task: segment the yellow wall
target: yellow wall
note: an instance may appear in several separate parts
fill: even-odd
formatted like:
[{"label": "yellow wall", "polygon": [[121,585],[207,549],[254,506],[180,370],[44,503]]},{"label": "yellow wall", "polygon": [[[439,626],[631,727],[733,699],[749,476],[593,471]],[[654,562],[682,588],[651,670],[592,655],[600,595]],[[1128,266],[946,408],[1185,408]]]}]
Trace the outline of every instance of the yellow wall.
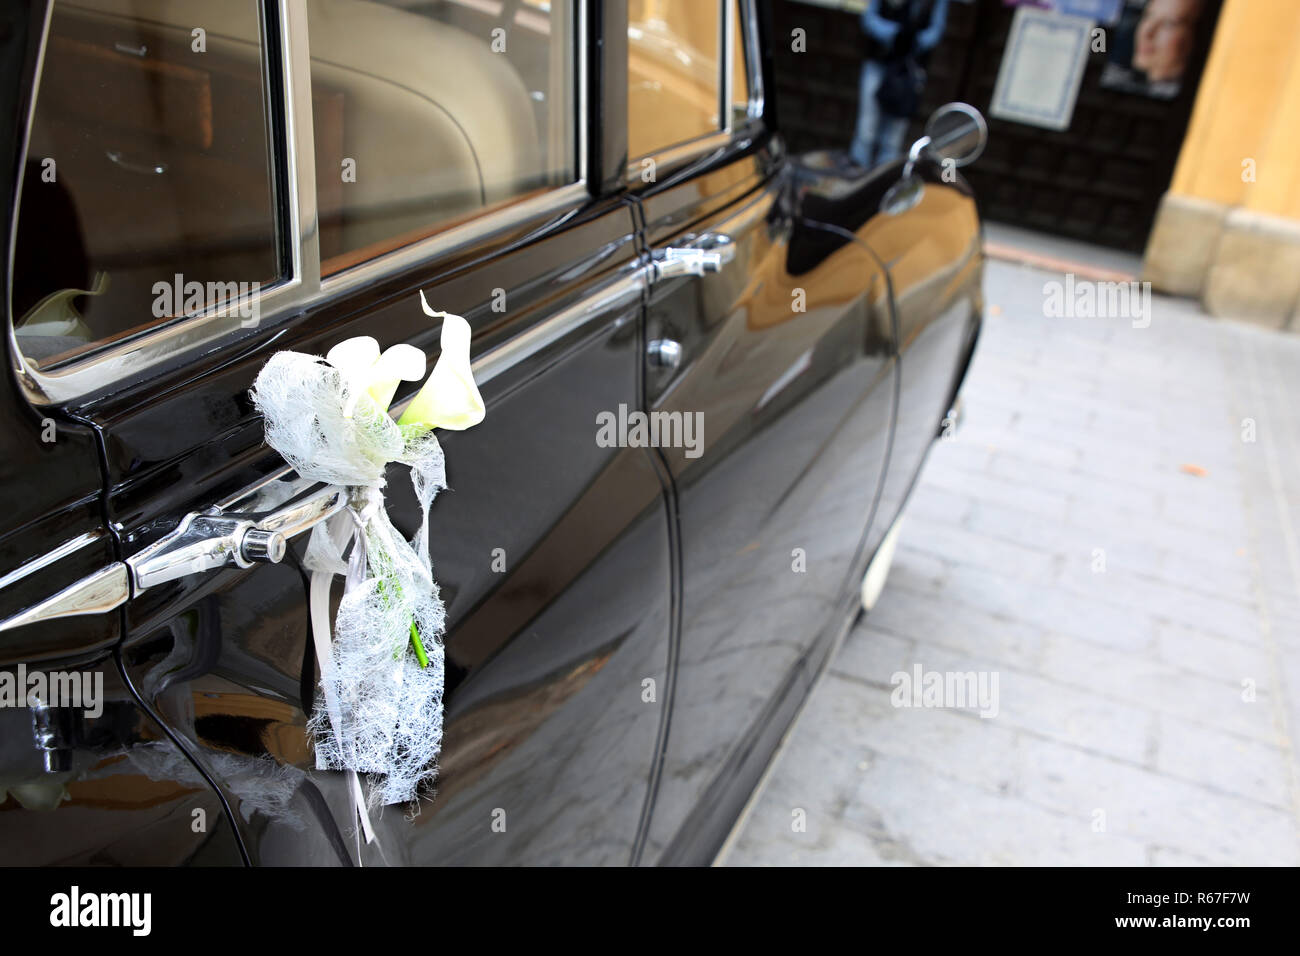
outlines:
[{"label": "yellow wall", "polygon": [[[1300,220],[1300,0],[1225,0],[1216,33],[1170,192]],[[1256,160],[1255,183],[1243,181],[1243,159]]]}]

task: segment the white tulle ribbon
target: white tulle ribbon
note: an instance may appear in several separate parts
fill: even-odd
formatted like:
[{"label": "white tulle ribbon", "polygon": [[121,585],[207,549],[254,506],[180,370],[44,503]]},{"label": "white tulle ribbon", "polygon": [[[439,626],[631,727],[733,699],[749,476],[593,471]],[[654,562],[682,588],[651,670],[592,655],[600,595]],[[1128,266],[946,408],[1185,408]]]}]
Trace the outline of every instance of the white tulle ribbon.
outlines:
[{"label": "white tulle ribbon", "polygon": [[[304,564],[313,572],[310,602],[325,706],[317,709],[308,725],[315,739],[318,766],[374,775],[369,801],[374,806],[415,799],[422,782],[433,774],[442,736],[443,651],[439,638],[444,626],[444,612],[432,574],[427,545],[428,508],[445,483],[443,455],[431,428],[415,426],[400,427],[341,371],[313,356],[283,351],[271,357],[259,375],[252,396],[265,421],[266,438],[303,477],[347,487],[350,507],[313,530]],[[421,526],[410,543],[393,527],[383,503],[384,469],[389,461],[407,462],[421,510]],[[329,582],[335,574],[345,575],[346,585],[332,629],[329,624]],[[413,650],[413,630],[428,659],[423,667]]]}]

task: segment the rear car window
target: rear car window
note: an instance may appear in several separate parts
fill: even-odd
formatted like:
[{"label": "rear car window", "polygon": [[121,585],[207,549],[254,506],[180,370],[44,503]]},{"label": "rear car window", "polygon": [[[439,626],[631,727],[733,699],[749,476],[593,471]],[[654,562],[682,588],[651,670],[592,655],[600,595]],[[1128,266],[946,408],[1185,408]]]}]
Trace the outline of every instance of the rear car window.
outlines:
[{"label": "rear car window", "polygon": [[257,0],[58,0],[54,6],[35,106],[18,214],[12,298],[15,337],[26,359],[39,369],[56,366],[177,318],[222,309],[249,312],[260,288],[275,283],[283,273],[277,238],[259,7]]}]

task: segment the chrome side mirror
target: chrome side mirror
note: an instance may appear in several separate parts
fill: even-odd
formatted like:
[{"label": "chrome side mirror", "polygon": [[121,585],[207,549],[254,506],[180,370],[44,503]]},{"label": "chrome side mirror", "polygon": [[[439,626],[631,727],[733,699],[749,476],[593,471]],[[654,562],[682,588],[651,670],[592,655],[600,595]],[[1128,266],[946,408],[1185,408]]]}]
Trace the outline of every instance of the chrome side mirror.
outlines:
[{"label": "chrome side mirror", "polygon": [[915,164],[924,155],[928,155],[945,166],[962,167],[974,162],[982,153],[987,142],[988,132],[986,121],[976,108],[962,102],[951,102],[936,109],[927,122],[922,136],[912,144],[900,180],[887,191],[881,202],[881,211],[895,216],[912,208],[919,202],[924,191],[924,183],[915,173]]},{"label": "chrome side mirror", "polygon": [[963,167],[975,161],[982,153],[988,140],[988,128],[985,120],[976,108],[962,102],[951,102],[940,107],[932,114],[925,126],[925,138],[929,140],[925,149],[940,162],[951,162],[957,167]]}]

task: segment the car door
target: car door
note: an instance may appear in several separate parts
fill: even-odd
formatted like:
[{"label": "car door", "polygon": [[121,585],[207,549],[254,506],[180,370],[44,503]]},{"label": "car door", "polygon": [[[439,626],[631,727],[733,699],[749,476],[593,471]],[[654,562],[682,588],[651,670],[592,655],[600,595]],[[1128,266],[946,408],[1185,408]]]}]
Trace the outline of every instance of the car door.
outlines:
[{"label": "car door", "polygon": [[[668,681],[671,592],[666,483],[650,450],[598,442],[600,413],[641,408],[642,304],[648,274],[636,242],[633,207],[619,196],[626,147],[599,136],[599,88],[625,39],[605,36],[600,4],[554,2],[411,12],[405,4],[318,0],[196,8],[183,0],[89,0],[56,7],[51,36],[64,39],[46,71],[99,69],[96,79],[153,124],[143,131],[111,125],[72,143],[109,163],[76,167],[88,202],[103,212],[119,185],[148,210],[104,270],[122,272],[119,297],[87,313],[85,355],[59,382],[103,440],[107,516],[133,578],[120,657],[132,687],[191,752],[229,806],[243,847],[252,863],[627,863],[647,809]],[[432,561],[447,611],[445,733],[434,797],[371,816],[377,839],[362,841],[342,772],[317,770],[305,725],[318,689],[297,536],[284,563],[236,562],[193,574],[185,546],[209,543],[213,522],[253,517],[302,531],[324,501],[267,447],[247,393],[267,357],[281,349],[320,354],[350,335],[414,344],[434,358],[440,329],[420,308],[421,291],[435,308],[466,316],[487,419],[471,431],[443,435],[450,488],[433,503]],[[197,315],[160,309],[147,328],[129,291],[166,278],[158,296],[184,292],[194,280],[257,283],[251,300],[205,302]],[[388,511],[401,532],[413,535],[420,514],[403,467],[388,473]],[[196,97],[211,107],[207,127],[169,111],[166,103]],[[58,110],[43,123],[39,103],[36,127],[58,146]],[[138,95],[166,79],[181,85],[148,103]],[[204,22],[206,52],[196,57],[190,29]]]},{"label": "car door", "polygon": [[898,417],[888,473],[882,489],[880,534],[885,533],[903,507],[936,437],[952,434],[957,422],[949,416],[978,339],[983,313],[983,263],[982,238],[975,197],[964,180],[947,175],[936,164],[926,161],[920,165],[925,188],[916,206],[897,215],[878,210],[855,229],[857,235],[888,263],[897,319],[900,355]]},{"label": "car door", "polygon": [[125,568],[116,563],[118,543],[105,525],[100,442],[95,427],[74,409],[42,392],[23,353],[46,357],[63,348],[51,324],[60,305],[59,287],[87,288],[66,188],[46,156],[33,155],[25,164],[26,124],[43,37],[44,11],[41,4],[8,6],[0,15],[0,187],[6,224],[0,298],[5,304],[7,374],[0,392],[0,485],[7,505],[0,516],[0,865],[172,865],[182,863],[241,863],[238,844],[215,789],[126,686],[114,657],[122,635],[120,606],[128,594]]},{"label": "car door", "polygon": [[[806,176],[786,159],[763,118],[756,7],[748,3],[631,4],[630,103],[633,145],[629,176],[656,269],[647,309],[646,407],[661,418],[659,451],[673,480],[676,525],[679,529],[681,598],[671,721],[643,860],[662,863],[709,862],[743,806],[846,615],[846,603],[888,452],[894,388],[890,306],[885,270],[866,247],[801,215]],[[680,55],[661,57],[653,73],[650,53],[668,48]],[[643,114],[655,119],[637,132]]]},{"label": "car door", "polygon": [[981,232],[975,197],[956,169],[942,166],[923,153],[913,171],[920,189],[899,203],[891,193],[904,177],[904,160],[884,163],[849,178],[821,175],[818,186],[805,194],[804,213],[866,246],[888,267],[899,355],[897,421],[876,521],[866,547],[870,554],[899,517],[934,439],[952,434],[957,424],[949,416],[978,338],[983,310]]}]

